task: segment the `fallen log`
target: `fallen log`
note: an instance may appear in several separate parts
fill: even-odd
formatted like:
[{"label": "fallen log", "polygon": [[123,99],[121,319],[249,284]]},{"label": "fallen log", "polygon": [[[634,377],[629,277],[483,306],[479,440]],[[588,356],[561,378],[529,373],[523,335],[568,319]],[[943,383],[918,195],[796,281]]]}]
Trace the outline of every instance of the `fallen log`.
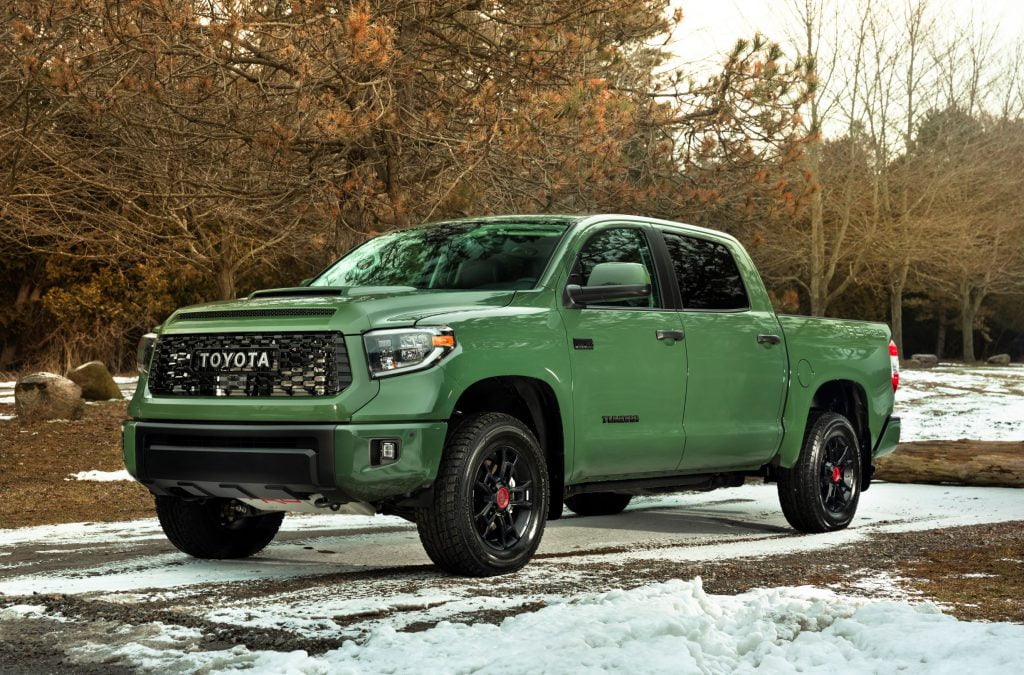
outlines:
[{"label": "fallen log", "polygon": [[903,483],[948,483],[977,486],[1024,487],[1024,442],[961,441],[933,441],[913,442],[900,444],[895,452],[876,461],[875,479]]}]

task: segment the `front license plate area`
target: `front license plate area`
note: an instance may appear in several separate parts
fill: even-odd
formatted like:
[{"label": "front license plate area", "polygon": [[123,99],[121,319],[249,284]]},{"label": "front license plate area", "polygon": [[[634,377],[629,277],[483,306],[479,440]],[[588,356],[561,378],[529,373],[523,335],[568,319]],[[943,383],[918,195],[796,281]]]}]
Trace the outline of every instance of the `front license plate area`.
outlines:
[{"label": "front license plate area", "polygon": [[278,368],[278,349],[258,348],[256,349],[224,350],[195,350],[191,356],[191,368],[194,373],[211,375],[226,374],[258,374],[276,372]]}]

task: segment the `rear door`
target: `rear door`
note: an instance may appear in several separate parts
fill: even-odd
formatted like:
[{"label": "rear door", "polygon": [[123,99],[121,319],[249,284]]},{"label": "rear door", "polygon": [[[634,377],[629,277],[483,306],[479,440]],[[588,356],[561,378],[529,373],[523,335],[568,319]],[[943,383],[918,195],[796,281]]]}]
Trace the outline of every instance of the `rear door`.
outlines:
[{"label": "rear door", "polygon": [[679,313],[668,306],[664,287],[671,277],[657,274],[650,238],[657,235],[649,227],[636,224],[610,224],[587,232],[576,252],[567,282],[585,285],[595,265],[606,262],[642,262],[651,278],[653,291],[648,298],[561,309],[567,335],[573,382],[573,413],[575,440],[572,480],[597,480],[676,471],[683,451],[682,416],[685,391],[686,353],[684,344],[677,340],[681,326]]},{"label": "rear door", "polygon": [[773,311],[752,309],[749,294],[732,252],[726,242],[660,229],[673,266],[681,297],[688,365],[688,389],[684,411],[686,446],[679,468],[686,473],[751,467],[767,461],[777,450],[782,434],[782,418],[788,365],[781,327]]}]

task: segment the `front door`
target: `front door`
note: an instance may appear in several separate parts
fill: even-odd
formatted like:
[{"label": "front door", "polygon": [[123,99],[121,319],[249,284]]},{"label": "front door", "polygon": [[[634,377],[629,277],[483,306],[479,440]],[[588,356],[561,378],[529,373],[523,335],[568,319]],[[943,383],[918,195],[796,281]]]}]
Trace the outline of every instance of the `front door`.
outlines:
[{"label": "front door", "polygon": [[771,308],[752,308],[745,285],[732,253],[725,243],[663,231],[664,239],[675,269],[683,306],[682,319],[688,358],[688,393],[685,404],[684,422],[687,444],[679,469],[688,473],[754,467],[768,461],[778,448],[782,434],[781,419],[785,395],[788,363],[780,325]]},{"label": "front door", "polygon": [[586,286],[591,271],[599,262],[639,262],[647,268],[653,287],[648,299],[611,302],[578,309],[562,307],[572,371],[575,441],[572,480],[598,480],[675,471],[683,451],[682,417],[686,383],[686,346],[676,339],[681,328],[679,313],[665,308],[665,294],[659,282],[648,236],[654,233],[642,226],[611,225],[588,233],[577,255],[568,282]]}]

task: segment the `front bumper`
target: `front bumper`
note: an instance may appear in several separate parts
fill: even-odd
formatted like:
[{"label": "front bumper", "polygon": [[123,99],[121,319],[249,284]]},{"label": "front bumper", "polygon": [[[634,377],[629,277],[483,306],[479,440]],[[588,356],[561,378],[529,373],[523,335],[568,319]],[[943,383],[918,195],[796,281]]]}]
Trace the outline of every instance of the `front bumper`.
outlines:
[{"label": "front bumper", "polygon": [[[446,422],[414,422],[367,424],[236,424],[129,421],[123,427],[123,456],[127,470],[155,494],[175,496],[296,500],[319,494],[334,502],[361,501],[374,503],[409,496],[430,485],[435,479],[447,429]],[[400,439],[399,461],[383,466],[372,465],[370,448],[372,439]]]}]

